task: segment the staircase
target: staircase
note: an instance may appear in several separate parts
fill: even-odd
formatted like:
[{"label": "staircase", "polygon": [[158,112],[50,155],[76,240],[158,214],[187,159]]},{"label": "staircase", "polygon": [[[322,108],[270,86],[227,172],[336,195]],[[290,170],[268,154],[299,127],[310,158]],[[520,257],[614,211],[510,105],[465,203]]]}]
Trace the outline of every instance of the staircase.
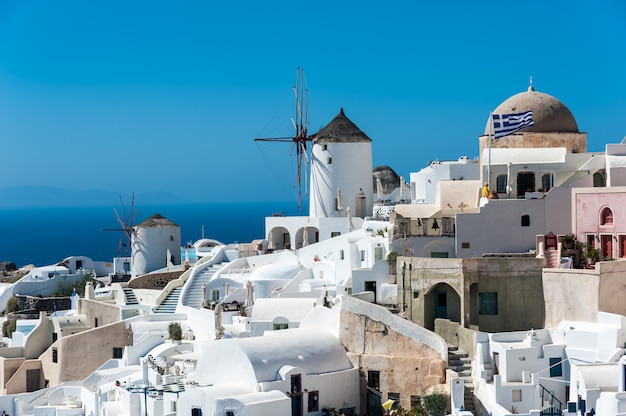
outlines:
[{"label": "staircase", "polygon": [[134,293],[133,289],[124,286],[123,290],[125,295],[126,301],[126,305],[138,305],[139,303]]},{"label": "staircase", "polygon": [[459,375],[459,379],[464,381],[464,409],[473,413],[475,413],[474,395],[474,388],[471,373],[471,359],[466,352],[461,350],[456,346],[448,343],[448,368],[454,371]]},{"label": "staircase", "polygon": [[182,290],[182,286],[180,286],[171,291],[168,295],[154,311],[155,314],[175,314],[177,305],[179,297]]},{"label": "staircase", "polygon": [[209,282],[218,271],[228,264],[230,262],[224,262],[215,264],[202,270],[197,274],[193,278],[189,283],[189,287],[187,289],[184,297],[182,300],[183,305],[196,308],[202,308],[203,304],[203,292],[202,288],[204,283],[208,284]]},{"label": "staircase", "polygon": [[547,264],[547,268],[559,268],[560,266],[560,255],[558,250],[553,249],[549,249],[544,251],[544,255],[546,259]]}]

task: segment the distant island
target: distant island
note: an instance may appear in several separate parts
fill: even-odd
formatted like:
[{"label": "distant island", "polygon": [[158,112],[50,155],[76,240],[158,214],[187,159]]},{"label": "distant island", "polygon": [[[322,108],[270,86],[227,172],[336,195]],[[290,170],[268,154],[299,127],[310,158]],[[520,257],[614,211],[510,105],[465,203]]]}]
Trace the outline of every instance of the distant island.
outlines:
[{"label": "distant island", "polygon": [[[22,186],[18,187],[0,187],[0,209],[30,207],[63,207],[70,206],[74,207],[87,206],[119,206],[120,195],[125,201],[130,201],[132,195],[128,193],[120,193],[98,190],[79,191],[45,186]],[[146,205],[161,204],[181,204],[190,202],[187,198],[165,191],[153,192],[135,193],[135,199]]]}]

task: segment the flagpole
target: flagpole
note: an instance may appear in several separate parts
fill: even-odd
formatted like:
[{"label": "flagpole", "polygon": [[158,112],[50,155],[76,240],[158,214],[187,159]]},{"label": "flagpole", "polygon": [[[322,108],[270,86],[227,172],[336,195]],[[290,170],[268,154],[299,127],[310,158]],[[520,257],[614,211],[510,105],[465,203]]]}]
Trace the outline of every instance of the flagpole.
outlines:
[{"label": "flagpole", "polygon": [[493,133],[493,121],[492,112],[490,112],[489,118],[489,122],[490,126],[488,140],[488,165],[487,178],[486,182],[488,183],[488,187],[491,188],[491,182],[490,184],[491,174],[491,145]]}]

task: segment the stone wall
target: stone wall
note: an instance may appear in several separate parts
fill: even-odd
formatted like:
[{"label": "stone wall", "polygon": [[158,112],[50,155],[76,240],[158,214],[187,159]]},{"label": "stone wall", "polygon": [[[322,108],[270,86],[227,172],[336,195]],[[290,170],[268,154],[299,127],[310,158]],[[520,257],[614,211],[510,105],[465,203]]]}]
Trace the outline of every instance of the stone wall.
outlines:
[{"label": "stone wall", "polygon": [[172,271],[174,272],[169,272],[148,274],[136,277],[128,282],[128,287],[134,289],[163,289],[171,281],[179,278],[183,271]]},{"label": "stone wall", "polygon": [[390,393],[399,393],[402,408],[411,408],[411,396],[423,396],[430,388],[444,383],[447,364],[447,344],[441,337],[398,316],[392,314],[385,308],[349,297],[343,297],[340,319],[339,341],[344,345],[353,364],[360,369],[363,382],[361,393],[361,409],[367,409],[367,396],[370,391],[367,387],[368,377],[374,372],[378,372],[379,380],[378,390],[384,403]]},{"label": "stone wall", "polygon": [[40,311],[44,311],[50,314],[57,310],[69,310],[71,306],[71,297],[51,297],[45,298],[30,296],[23,296],[19,295],[15,297],[17,298],[19,311],[26,311],[34,313],[38,316]]}]

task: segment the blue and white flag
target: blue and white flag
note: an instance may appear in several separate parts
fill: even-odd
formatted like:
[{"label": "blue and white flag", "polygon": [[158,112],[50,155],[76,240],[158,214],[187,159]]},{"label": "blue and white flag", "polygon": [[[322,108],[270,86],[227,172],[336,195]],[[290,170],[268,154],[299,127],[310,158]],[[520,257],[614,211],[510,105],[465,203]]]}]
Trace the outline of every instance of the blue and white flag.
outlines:
[{"label": "blue and white flag", "polygon": [[523,113],[513,114],[492,114],[493,121],[494,135],[496,139],[512,134],[526,127],[533,126],[534,124],[532,110]]}]

